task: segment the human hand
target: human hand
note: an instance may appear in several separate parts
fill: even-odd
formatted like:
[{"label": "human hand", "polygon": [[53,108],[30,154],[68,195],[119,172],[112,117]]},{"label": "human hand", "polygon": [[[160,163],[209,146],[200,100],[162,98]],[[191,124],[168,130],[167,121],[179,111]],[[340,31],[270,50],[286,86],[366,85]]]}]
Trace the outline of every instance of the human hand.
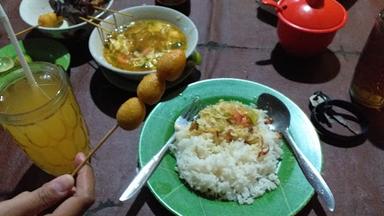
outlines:
[{"label": "human hand", "polygon": [[[76,178],[76,186],[75,184],[75,180],[71,175],[67,174],[60,176],[45,184],[39,188],[31,192],[24,192],[9,200],[0,203],[0,215],[15,216],[37,215],[45,210],[58,204],[59,205],[53,212],[47,215],[56,216],[62,215],[69,216],[77,216],[81,215],[93,204],[95,197],[94,184],[95,186],[94,176],[92,168],[87,164],[80,169]],[[77,153],[75,160],[75,165],[78,166],[81,162],[85,160],[85,155],[82,153]]]}]

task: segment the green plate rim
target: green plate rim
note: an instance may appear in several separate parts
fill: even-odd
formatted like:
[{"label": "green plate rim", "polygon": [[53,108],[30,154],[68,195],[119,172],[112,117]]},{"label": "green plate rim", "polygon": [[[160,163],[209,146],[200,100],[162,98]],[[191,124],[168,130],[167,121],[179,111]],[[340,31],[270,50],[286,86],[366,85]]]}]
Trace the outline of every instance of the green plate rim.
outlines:
[{"label": "green plate rim", "polygon": [[[173,125],[174,120],[184,107],[188,105],[188,101],[193,97],[200,96],[202,99],[207,98],[216,97],[221,94],[221,97],[227,97],[234,99],[253,101],[262,93],[266,92],[276,96],[286,104],[293,117],[298,117],[299,120],[293,121],[293,128],[297,127],[299,121],[304,121],[305,130],[311,134],[306,137],[311,137],[311,146],[307,147],[303,145],[304,141],[294,128],[291,134],[300,141],[299,146],[316,168],[320,171],[322,170],[323,160],[321,145],[315,129],[306,115],[295,103],[278,91],[265,85],[255,82],[246,80],[231,78],[218,78],[216,79],[209,79],[196,82],[191,84],[178,96],[168,101],[164,101],[155,106],[145,121],[140,134],[138,155],[140,168],[149,161],[150,157],[160,149],[161,145],[165,143],[161,138],[166,139],[170,136],[169,131],[162,137],[157,137],[160,143],[149,151],[147,151],[148,147],[144,144],[147,142],[145,134],[151,129],[152,125],[157,122],[156,117],[157,113],[166,110],[171,114],[177,110],[172,117],[173,119],[166,123]],[[174,214],[179,215],[184,215],[179,209],[174,209],[167,201],[162,198],[155,184],[157,169],[147,183],[148,187],[158,200],[163,205]],[[313,195],[314,191],[300,170],[299,176],[306,188],[305,195],[297,206],[290,211],[288,215],[293,215],[299,212],[309,201]],[[291,151],[287,148],[287,144],[283,144],[283,148],[284,154],[287,154],[288,158],[293,157]],[[236,89],[232,87],[234,85],[240,88],[250,89],[247,91],[255,91],[254,93],[248,92],[244,95],[238,91],[244,89]],[[173,157],[168,152],[163,160],[158,167],[165,166],[165,160]],[[184,100],[183,106],[179,106],[172,111],[172,106]],[[297,161],[293,159],[294,170],[300,169]],[[201,94],[208,89],[210,93]],[[277,189],[266,194],[273,193]],[[256,201],[250,205],[255,205]],[[227,202],[231,204],[236,202]],[[221,201],[212,201],[215,202],[223,202]],[[285,203],[289,206],[288,201]],[[252,95],[251,99],[248,95]],[[283,187],[282,192],[284,193]]]}]

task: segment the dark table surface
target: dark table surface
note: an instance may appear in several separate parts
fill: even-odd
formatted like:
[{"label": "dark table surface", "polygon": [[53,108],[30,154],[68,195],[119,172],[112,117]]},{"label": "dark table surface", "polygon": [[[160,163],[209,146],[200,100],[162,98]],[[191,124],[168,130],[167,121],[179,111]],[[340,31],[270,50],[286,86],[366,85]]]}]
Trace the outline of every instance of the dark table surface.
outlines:
[{"label": "dark table surface", "polygon": [[[202,63],[187,81],[191,82],[210,78],[227,77],[246,79],[267,85],[283,93],[295,102],[309,116],[308,97],[319,89],[334,98],[350,101],[348,90],[358,60],[380,8],[384,8],[384,0],[346,0],[340,1],[348,10],[349,18],[345,27],[338,32],[327,52],[313,59],[301,60],[290,58],[278,47],[274,16],[260,10],[256,0],[231,1],[227,0],[193,0],[191,4],[191,17],[199,31],[199,41],[197,49],[201,52],[203,59]],[[322,174],[332,190],[336,200],[336,211],[330,214],[314,196],[299,215],[384,215],[384,112],[366,109],[365,112],[371,121],[368,139],[362,144],[352,147],[339,147],[321,141],[324,162]],[[108,143],[97,152],[92,162],[95,172],[97,184],[96,193],[96,201],[86,215],[165,215],[169,213],[155,198],[146,187],[134,198],[122,204],[117,201],[124,187],[136,175],[138,141],[140,132],[139,128],[130,132],[119,129],[109,138]],[[115,124],[114,115],[119,105],[134,94],[116,88],[107,81],[89,54],[87,47],[87,39],[59,41],[66,45],[72,54],[72,61],[69,73],[73,88],[88,126],[92,146]],[[0,134],[0,200],[6,199],[24,190],[32,190],[52,178],[33,165],[7,134],[1,129]],[[8,14],[16,32],[24,29],[28,26],[21,20],[18,11],[20,1],[4,0],[2,4]],[[153,4],[153,1],[124,0],[115,0],[112,8],[119,9],[142,4]],[[9,41],[4,31],[0,29],[0,46],[6,45]],[[32,33],[20,37],[33,37]]]}]

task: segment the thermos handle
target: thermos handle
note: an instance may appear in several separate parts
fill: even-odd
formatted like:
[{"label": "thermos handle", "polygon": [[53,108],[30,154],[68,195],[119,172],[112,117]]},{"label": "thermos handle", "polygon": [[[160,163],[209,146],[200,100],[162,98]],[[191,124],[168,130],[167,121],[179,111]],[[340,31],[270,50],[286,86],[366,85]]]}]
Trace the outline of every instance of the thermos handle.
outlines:
[{"label": "thermos handle", "polygon": [[261,0],[261,1],[263,4],[271,6],[275,8],[277,12],[278,11],[282,11],[284,8],[278,4],[279,3],[273,0]]}]

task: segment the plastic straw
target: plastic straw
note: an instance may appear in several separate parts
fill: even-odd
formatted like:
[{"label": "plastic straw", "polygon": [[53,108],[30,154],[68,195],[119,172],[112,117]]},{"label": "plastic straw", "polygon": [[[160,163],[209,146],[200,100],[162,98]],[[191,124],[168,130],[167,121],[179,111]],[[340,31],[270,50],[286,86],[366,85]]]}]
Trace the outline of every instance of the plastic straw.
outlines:
[{"label": "plastic straw", "polygon": [[0,5],[0,21],[5,29],[14,47],[19,58],[20,63],[27,78],[27,79],[31,86],[37,86],[37,84],[28,65],[22,52],[15,34],[8,17],[5,12],[1,4]]}]

